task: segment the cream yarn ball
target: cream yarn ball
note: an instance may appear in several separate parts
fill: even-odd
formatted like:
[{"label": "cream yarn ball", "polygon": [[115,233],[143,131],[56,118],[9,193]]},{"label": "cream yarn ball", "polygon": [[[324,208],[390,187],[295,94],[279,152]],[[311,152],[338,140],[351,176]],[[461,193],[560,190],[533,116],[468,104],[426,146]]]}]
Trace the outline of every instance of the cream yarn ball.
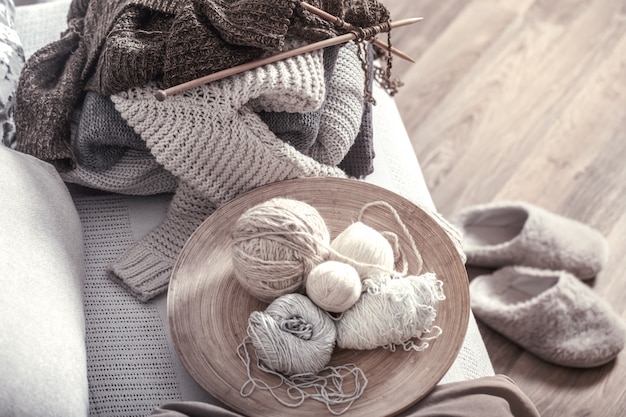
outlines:
[{"label": "cream yarn ball", "polygon": [[318,306],[327,311],[337,313],[342,313],[354,305],[360,297],[362,286],[359,274],[355,268],[348,264],[341,262],[329,260],[321,263],[312,269],[307,278],[305,286],[307,296]]},{"label": "cream yarn ball", "polygon": [[231,247],[234,275],[241,285],[252,295],[258,299],[268,303],[285,294],[303,291],[305,279],[314,267],[328,258],[330,235],[326,224],[317,209],[307,203],[295,199],[276,197],[252,207],[242,214],[235,222],[232,233],[233,242]]},{"label": "cream yarn ball", "polygon": [[[385,237],[379,232],[373,228],[361,222],[355,222],[349,226],[333,239],[331,245],[331,249],[357,263],[353,265],[362,279],[372,274],[381,272],[381,268],[385,271],[390,272],[394,270],[395,259],[393,247]],[[331,251],[330,258],[332,260],[345,261]],[[373,265],[378,266],[378,268],[371,266]]]}]

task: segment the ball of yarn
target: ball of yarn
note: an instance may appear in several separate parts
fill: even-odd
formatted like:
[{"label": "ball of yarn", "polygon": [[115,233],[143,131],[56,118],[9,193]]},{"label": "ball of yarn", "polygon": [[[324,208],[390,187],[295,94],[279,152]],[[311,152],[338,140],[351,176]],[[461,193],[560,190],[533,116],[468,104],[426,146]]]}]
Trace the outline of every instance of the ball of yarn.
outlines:
[{"label": "ball of yarn", "polygon": [[256,350],[257,356],[262,363],[270,369],[288,376],[300,374],[317,374],[329,363],[336,341],[336,330],[335,323],[326,312],[318,307],[307,297],[300,294],[295,293],[282,296],[274,300],[263,312],[259,311],[252,312],[248,321],[248,334]]},{"label": "ball of yarn", "polygon": [[341,319],[336,322],[337,330],[337,346],[341,348],[365,350],[380,347],[388,347],[395,350],[395,345],[403,345],[405,348],[415,346],[416,350],[422,350],[412,343],[410,339],[419,338],[433,330],[438,303],[445,298],[442,287],[442,282],[436,278],[435,274],[430,272],[418,276],[394,277],[387,275],[380,275],[363,281],[363,293],[353,307],[343,313]]},{"label": "ball of yarn", "polygon": [[[387,271],[393,271],[395,258],[393,248],[387,239],[379,232],[373,228],[361,222],[355,222],[341,232],[331,243],[331,248],[337,253],[357,262],[353,264],[361,278],[380,272],[382,268]],[[343,260],[334,255],[331,250],[330,259],[335,260]],[[378,266],[379,268],[368,266],[368,264]]]},{"label": "ball of yarn", "polygon": [[302,201],[286,198],[274,198],[249,209],[238,218],[233,229],[232,257],[234,274],[242,286],[255,297],[268,303],[282,295],[304,290],[304,282],[313,267],[327,259],[330,235],[324,220],[314,207]]},{"label": "ball of yarn", "polygon": [[329,260],[318,265],[312,269],[307,278],[306,283],[306,294],[316,305],[329,312],[340,313],[353,306],[360,296],[362,287],[360,277],[355,268],[348,264],[341,262]]}]

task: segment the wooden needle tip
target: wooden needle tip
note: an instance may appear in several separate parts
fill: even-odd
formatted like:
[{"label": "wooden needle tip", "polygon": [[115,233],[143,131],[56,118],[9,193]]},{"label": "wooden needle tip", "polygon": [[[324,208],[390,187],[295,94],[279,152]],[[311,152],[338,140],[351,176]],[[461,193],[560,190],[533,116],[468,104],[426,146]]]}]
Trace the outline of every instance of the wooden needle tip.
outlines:
[{"label": "wooden needle tip", "polygon": [[163,90],[158,90],[155,94],[155,98],[159,101],[164,101],[167,97],[167,93]]}]

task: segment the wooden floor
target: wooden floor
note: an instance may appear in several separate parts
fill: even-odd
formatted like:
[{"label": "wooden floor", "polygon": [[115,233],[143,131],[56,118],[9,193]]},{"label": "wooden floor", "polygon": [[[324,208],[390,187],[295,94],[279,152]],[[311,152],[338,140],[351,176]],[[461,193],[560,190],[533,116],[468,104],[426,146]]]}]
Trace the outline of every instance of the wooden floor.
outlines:
[{"label": "wooden floor", "polygon": [[[608,238],[612,252],[609,264],[589,285],[626,319],[626,0],[383,0],[394,20],[421,15],[425,19],[416,25],[392,32],[393,45],[410,54],[417,62],[413,65],[394,59],[394,72],[405,84],[395,97],[436,205],[443,214],[448,216],[465,206],[499,200],[524,200],[586,223],[598,229]],[[481,324],[481,330],[496,372],[511,376],[534,402],[543,417],[626,416],[626,350],[614,362],[595,369],[577,370],[551,365],[526,352]],[[470,270],[470,278],[479,271]]]}]

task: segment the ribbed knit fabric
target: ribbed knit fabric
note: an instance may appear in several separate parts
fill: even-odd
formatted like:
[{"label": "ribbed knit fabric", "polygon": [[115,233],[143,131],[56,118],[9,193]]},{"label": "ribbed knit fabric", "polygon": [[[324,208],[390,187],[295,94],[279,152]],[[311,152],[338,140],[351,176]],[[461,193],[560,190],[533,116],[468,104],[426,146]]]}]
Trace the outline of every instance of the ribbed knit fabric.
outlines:
[{"label": "ribbed knit fabric", "polygon": [[175,192],[179,180],[161,166],[150,152],[142,138],[136,133],[121,116],[108,96],[101,96],[91,92],[87,92],[82,108],[76,110],[71,125],[71,144],[77,158],[77,162],[73,169],[59,173],[64,181],[99,190],[130,195],[149,195]]},{"label": "ribbed knit fabric", "polygon": [[140,299],[146,300],[165,290],[174,261],[187,238],[213,210],[246,191],[276,181],[307,176],[326,176],[345,177],[345,172],[335,167],[318,163],[276,137],[249,104],[253,100],[256,106],[261,106],[270,111],[312,111],[319,107],[324,97],[324,89],[321,50],[271,64],[175,95],[162,102],[154,99],[155,87],[137,88],[111,97],[121,115],[142,137],[158,162],[179,178],[179,186],[166,218],[158,228],[127,251],[109,270],[110,275],[121,282]]},{"label": "ribbed knit fabric", "polygon": [[365,78],[357,53],[358,47],[355,43],[351,42],[340,48],[335,69],[326,89],[326,99],[324,103],[320,119],[320,126],[317,139],[306,154],[323,163],[335,166],[341,162],[353,144],[360,128],[363,109],[363,93]]},{"label": "ribbed knit fabric", "polygon": [[[268,126],[271,131],[284,141],[288,143],[301,152],[306,154],[318,137],[320,119],[323,109],[323,105],[314,111],[303,113],[299,113],[287,111],[283,112],[274,112],[258,111],[261,118]],[[333,74],[337,60],[338,53],[341,46],[333,46],[322,49],[323,59],[324,82],[327,87]]]},{"label": "ribbed knit fabric", "polygon": [[181,182],[169,206],[164,220],[143,239],[134,244],[119,258],[107,267],[107,273],[110,278],[117,282],[134,296],[141,301],[147,301],[166,290],[173,265],[179,252],[193,231],[218,207],[205,197],[199,195],[185,183]]},{"label": "ribbed knit fabric", "polygon": [[324,51],[324,78],[326,82],[326,94],[323,104],[318,111],[306,113],[272,113],[260,112],[261,118],[276,135],[291,144],[301,152],[324,164],[336,166],[342,161],[354,143],[360,129],[363,110],[363,99],[364,77],[362,66],[357,54],[357,44],[350,42],[339,48],[333,48]]},{"label": "ribbed knit fabric", "polygon": [[[349,175],[358,178],[363,178],[374,172],[374,158],[375,156],[373,139],[373,110],[371,102],[365,101],[363,107],[363,114],[361,118],[361,126],[352,146],[344,158],[338,166]],[[373,52],[372,43],[365,43],[366,74],[366,88],[371,92],[373,88]]]}]

